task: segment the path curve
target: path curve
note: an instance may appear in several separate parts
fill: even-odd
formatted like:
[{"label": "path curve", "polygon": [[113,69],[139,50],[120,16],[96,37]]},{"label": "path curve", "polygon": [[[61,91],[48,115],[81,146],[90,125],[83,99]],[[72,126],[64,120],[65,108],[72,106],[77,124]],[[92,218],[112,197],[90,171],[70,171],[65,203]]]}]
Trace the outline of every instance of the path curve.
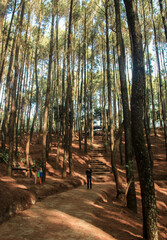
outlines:
[{"label": "path curve", "polygon": [[106,183],[95,183],[92,190],[87,190],[85,185],[62,193],[53,195],[46,198],[29,209],[24,211],[19,215],[12,218],[8,221],[0,225],[0,240],[32,240],[36,239],[55,240],[113,240],[116,239],[97,227],[93,224],[97,221],[95,213],[97,211],[95,210],[101,207],[97,204],[97,199],[103,198],[102,191],[110,187],[112,182]]}]

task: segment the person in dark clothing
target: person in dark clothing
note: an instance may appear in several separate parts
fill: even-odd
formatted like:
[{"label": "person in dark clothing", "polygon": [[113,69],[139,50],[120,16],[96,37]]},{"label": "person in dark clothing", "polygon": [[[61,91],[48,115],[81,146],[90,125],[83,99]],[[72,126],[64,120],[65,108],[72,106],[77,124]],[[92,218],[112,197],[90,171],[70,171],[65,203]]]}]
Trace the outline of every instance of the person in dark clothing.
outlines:
[{"label": "person in dark clothing", "polygon": [[86,169],[87,181],[87,189],[92,189],[92,178],[91,180],[92,176],[92,171],[91,166],[89,163],[87,170]]}]

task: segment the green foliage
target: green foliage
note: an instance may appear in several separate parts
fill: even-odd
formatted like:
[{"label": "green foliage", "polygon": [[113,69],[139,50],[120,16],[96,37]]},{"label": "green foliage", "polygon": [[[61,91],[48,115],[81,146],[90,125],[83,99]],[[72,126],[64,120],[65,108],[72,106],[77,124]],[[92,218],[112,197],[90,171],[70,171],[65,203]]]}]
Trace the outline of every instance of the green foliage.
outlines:
[{"label": "green foliage", "polygon": [[22,163],[26,164],[26,159],[25,158],[21,158],[20,161]]},{"label": "green foliage", "polygon": [[0,155],[0,162],[2,163],[3,162],[7,164],[8,164],[9,158],[9,150],[7,149],[2,149]]},{"label": "green foliage", "polygon": [[42,162],[39,160],[33,160],[32,169],[38,171],[42,168]]},{"label": "green foliage", "polygon": [[100,118],[101,117],[101,113],[102,109],[101,107],[96,107],[94,110],[94,115],[93,113],[94,117],[95,118]]}]

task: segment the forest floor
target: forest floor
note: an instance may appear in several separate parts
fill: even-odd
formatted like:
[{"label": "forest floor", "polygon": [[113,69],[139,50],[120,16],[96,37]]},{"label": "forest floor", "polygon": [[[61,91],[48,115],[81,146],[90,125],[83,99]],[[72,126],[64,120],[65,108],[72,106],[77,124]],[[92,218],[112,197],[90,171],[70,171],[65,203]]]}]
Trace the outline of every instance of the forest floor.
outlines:
[{"label": "forest floor", "polygon": [[[0,240],[29,240],[33,239],[58,240],[73,240],[77,239],[84,240],[88,239],[91,240],[115,240],[133,240],[142,239],[142,219],[140,189],[136,170],[135,175],[135,182],[138,206],[138,212],[136,215],[126,207],[124,196],[118,199],[116,197],[116,190],[113,175],[109,176],[104,176],[101,182],[93,176],[93,190],[86,190],[86,184],[85,171],[90,158],[89,151],[86,155],[84,151],[79,149],[77,137],[76,136],[73,146],[74,177],[68,175],[66,179],[61,179],[61,172],[63,156],[63,151],[61,148],[59,161],[57,169],[55,169],[56,148],[56,144],[53,138],[52,148],[47,165],[47,173],[46,182],[40,185],[39,182],[35,185],[34,178],[26,178],[23,173],[14,173],[12,178],[6,177],[6,165],[1,162],[0,167]],[[163,132],[159,129],[156,138],[151,133],[151,138],[154,160],[154,171],[155,187],[158,211],[159,240],[167,239],[167,166],[164,143]],[[34,136],[30,149],[30,155],[32,159],[40,160],[41,150],[41,137]],[[117,153],[117,168],[121,178],[125,185],[125,168],[120,165],[119,152]],[[25,143],[22,141],[19,148],[20,153],[20,160],[24,155]],[[110,154],[108,150],[104,155],[105,163],[110,165]],[[99,149],[98,140],[100,137],[96,136],[96,141],[93,147]]]}]

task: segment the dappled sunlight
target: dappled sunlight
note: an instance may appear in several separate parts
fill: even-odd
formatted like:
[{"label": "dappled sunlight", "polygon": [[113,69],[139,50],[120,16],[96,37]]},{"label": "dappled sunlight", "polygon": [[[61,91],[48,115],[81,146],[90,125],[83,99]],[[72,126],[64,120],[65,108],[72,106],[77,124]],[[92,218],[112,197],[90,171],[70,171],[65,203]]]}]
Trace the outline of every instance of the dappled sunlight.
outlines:
[{"label": "dappled sunlight", "polygon": [[16,183],[16,179],[10,178],[12,177],[4,176],[0,178],[1,181],[11,183]]},{"label": "dappled sunlight", "polygon": [[[35,206],[31,209],[23,213],[23,216],[24,220],[19,228],[20,232],[20,238],[24,232],[20,229],[24,228],[26,229],[30,226],[35,225],[33,226],[38,226],[40,223],[39,228],[34,229],[34,234],[36,234],[37,230],[41,232],[39,233],[45,235],[42,235],[48,237],[51,231],[52,236],[56,237],[60,236],[65,239],[75,239],[106,240],[115,240],[117,239],[113,237],[107,233],[92,224],[91,223],[91,219],[94,215],[90,213],[85,213],[88,217],[87,221],[80,219],[82,217],[83,213],[78,211],[76,214],[79,217],[73,216],[71,215],[59,210],[45,207],[42,202],[41,204],[40,202],[39,206]],[[12,228],[15,227],[16,223],[13,223]],[[28,239],[30,239],[28,234]],[[70,207],[69,210],[70,212]]]},{"label": "dappled sunlight", "polygon": [[62,224],[66,226],[68,228],[70,228],[69,231],[72,230],[76,232],[78,236],[80,233],[84,238],[93,239],[105,239],[112,240],[116,239],[114,238],[110,235],[106,233],[100,229],[96,227],[91,224],[79,219],[63,213],[57,211],[54,216],[47,218],[49,222],[55,223],[55,218],[62,219]]},{"label": "dappled sunlight", "polygon": [[85,203],[89,205],[93,205],[91,206],[98,208],[103,209],[105,208],[97,204],[92,201],[88,200],[85,200]]},{"label": "dappled sunlight", "polygon": [[156,153],[154,153],[154,157],[158,160],[164,160],[164,154]]},{"label": "dappled sunlight", "polygon": [[0,178],[0,182],[1,180],[2,182],[10,184],[11,187],[24,189],[28,189],[25,185],[17,183],[18,182],[14,179],[6,176],[7,177],[4,177]]},{"label": "dappled sunlight", "polygon": [[162,210],[167,209],[167,204],[165,204],[165,203],[161,201],[157,201],[157,206],[159,210]]},{"label": "dappled sunlight", "polygon": [[166,197],[167,195],[167,190],[165,188],[161,188],[157,185],[159,184],[154,185],[157,187],[155,187],[157,192],[164,194]]},{"label": "dappled sunlight", "polygon": [[47,170],[49,173],[50,174],[56,175],[59,176],[60,175],[58,170],[57,170],[54,168],[53,168],[51,164],[47,162],[46,164]]},{"label": "dappled sunlight", "polygon": [[47,179],[46,182],[48,182],[48,180],[51,180],[55,182],[61,180],[59,181],[63,180],[61,178],[55,179],[55,176],[53,176],[47,175]]},{"label": "dappled sunlight", "polygon": [[[22,178],[14,178],[5,177],[1,178],[5,185],[10,185],[14,195],[17,188],[21,191],[27,193],[26,189],[31,190],[39,197],[40,201],[30,209],[23,212],[15,218],[9,220],[0,230],[0,238],[4,240],[18,239],[22,240],[25,239],[72,240],[76,239],[85,240],[137,240],[142,239],[142,207],[139,181],[137,172],[135,169],[135,183],[137,198],[138,214],[135,214],[126,207],[126,201],[123,195],[116,199],[116,188],[113,174],[111,173],[100,176],[93,174],[93,189],[87,190],[85,170],[91,158],[97,159],[98,161],[111,167],[111,159],[109,146],[107,152],[103,151],[100,145],[98,144],[99,136],[94,145],[95,149],[88,148],[88,154],[84,154],[84,149],[80,150],[77,142],[73,144],[73,151],[72,156],[74,167],[74,174],[70,177],[69,170],[69,165],[67,161],[67,178],[61,178],[61,170],[63,163],[63,150],[61,145],[57,169],[56,166],[57,148],[55,142],[49,155],[49,159],[46,165],[47,169],[46,183],[34,185],[34,179]],[[157,151],[159,142],[156,138],[157,143],[153,143],[155,152],[154,157],[154,167],[155,189],[157,201],[158,215],[158,221],[160,240],[165,239],[166,228],[167,224],[166,219],[166,212],[167,206],[164,200],[167,196],[165,178],[167,169],[163,151]],[[124,187],[126,188],[126,172],[125,167],[120,165],[120,157],[118,151],[116,159],[116,166]],[[39,147],[32,153],[33,160],[39,153]],[[83,185],[76,189],[79,185]],[[123,158],[125,156],[123,151]],[[97,179],[99,176],[99,182]]]},{"label": "dappled sunlight", "polygon": [[[47,219],[48,222],[53,224],[57,223],[66,227],[66,231],[67,236],[69,234],[69,238],[71,234],[74,235],[90,239],[100,239],[98,240],[104,239],[108,240],[112,240],[116,239],[114,238],[110,235],[106,233],[105,232],[89,223],[85,222],[85,221],[69,215],[56,210],[57,211],[51,211],[51,214]],[[69,230],[69,233],[67,233],[68,232]],[[72,232],[73,230],[73,234]]]},{"label": "dappled sunlight", "polygon": [[140,236],[142,235],[134,234],[131,232],[127,230],[123,230],[124,232],[130,234],[132,237],[140,239],[142,239],[144,238]]}]

